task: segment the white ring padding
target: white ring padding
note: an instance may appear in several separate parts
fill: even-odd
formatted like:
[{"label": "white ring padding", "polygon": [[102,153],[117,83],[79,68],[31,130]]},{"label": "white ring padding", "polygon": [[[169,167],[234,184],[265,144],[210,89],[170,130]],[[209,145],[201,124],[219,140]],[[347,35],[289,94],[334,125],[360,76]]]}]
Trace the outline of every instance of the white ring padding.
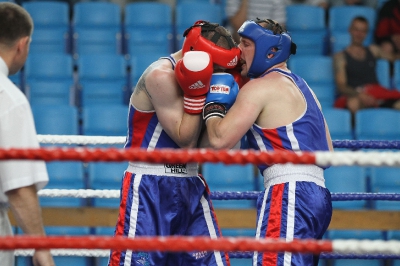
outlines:
[{"label": "white ring padding", "polygon": [[93,136],[71,135],[42,135],[38,134],[37,137],[39,142],[43,144],[67,144],[71,145],[74,144],[78,145],[101,144],[124,144],[126,140],[126,136]]},{"label": "white ring padding", "polygon": [[373,166],[400,166],[400,152],[381,152],[359,151],[355,152],[349,151],[344,151],[342,152],[315,152],[316,164],[320,166],[334,166],[345,165],[350,166],[350,165]]},{"label": "white ring padding", "polygon": [[201,51],[189,51],[184,54],[183,58],[183,62],[186,68],[191,71],[196,72],[204,70],[209,64],[210,60],[210,57],[208,53]]},{"label": "white ring padding", "polygon": [[338,239],[332,241],[333,252],[343,254],[383,254],[400,255],[400,241],[396,240],[391,240],[387,241],[381,240],[342,240]]}]

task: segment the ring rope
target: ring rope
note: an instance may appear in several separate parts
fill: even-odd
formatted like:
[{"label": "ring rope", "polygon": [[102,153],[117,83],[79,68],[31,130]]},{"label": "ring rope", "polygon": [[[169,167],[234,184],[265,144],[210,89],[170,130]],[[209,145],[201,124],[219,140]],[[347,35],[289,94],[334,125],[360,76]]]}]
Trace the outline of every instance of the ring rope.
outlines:
[{"label": "ring rope", "polygon": [[[39,142],[45,144],[75,144],[79,145],[102,144],[124,144],[127,138],[123,136],[93,136],[71,135],[37,135]],[[362,149],[360,148],[369,149],[400,149],[400,141],[391,141],[369,140],[333,140],[333,146],[337,148]]]},{"label": "ring rope", "polygon": [[[120,190],[114,189],[95,190],[91,189],[43,189],[38,192],[39,197],[61,197],[84,198],[120,198]],[[357,193],[331,193],[332,201],[342,201],[365,200],[377,200],[400,201],[400,193]],[[232,191],[222,192],[216,191],[211,193],[211,200],[256,200],[261,193],[261,191],[231,192]]]},{"label": "ring rope", "polygon": [[380,240],[332,240],[332,241],[308,239],[297,239],[290,241],[283,239],[274,239],[270,238],[262,239],[256,239],[248,237],[225,237],[214,239],[207,237],[189,237],[177,236],[155,237],[143,237],[131,238],[115,236],[114,237],[106,236],[91,237],[51,236],[44,237],[34,236],[19,236],[11,237],[8,236],[4,237],[0,237],[0,249],[8,250],[15,249],[99,249],[147,251],[176,252],[201,250],[204,251],[212,251],[217,250],[226,252],[235,251],[281,252],[288,252],[320,254],[322,252],[335,252],[341,254],[385,254],[400,255],[400,241],[392,240],[388,241]]},{"label": "ring rope", "polygon": [[106,149],[92,148],[53,148],[19,149],[14,148],[12,149],[0,149],[0,160],[9,160],[22,159],[52,161],[81,161],[85,162],[96,161],[137,161],[155,163],[184,163],[197,162],[202,163],[209,162],[229,164],[280,164],[284,163],[307,164],[315,164],[321,166],[355,165],[372,166],[400,166],[400,152],[365,152],[361,151],[355,152],[348,151],[340,152],[302,152],[297,153],[286,151],[276,151],[272,152],[249,150],[223,150],[201,149],[175,150],[177,149],[161,149],[148,151],[140,148],[122,149],[110,148]]}]

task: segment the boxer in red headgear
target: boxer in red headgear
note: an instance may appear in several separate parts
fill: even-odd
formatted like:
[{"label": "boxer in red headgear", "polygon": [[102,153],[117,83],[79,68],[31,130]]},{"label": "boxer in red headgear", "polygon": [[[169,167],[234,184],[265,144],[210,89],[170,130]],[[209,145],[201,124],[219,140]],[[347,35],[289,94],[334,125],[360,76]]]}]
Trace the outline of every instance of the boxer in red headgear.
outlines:
[{"label": "boxer in red headgear", "polygon": [[[202,129],[202,110],[213,73],[236,67],[241,52],[236,46],[229,32],[221,26],[203,21],[198,21],[185,32],[185,39],[182,50],[153,62],[143,73],[133,90],[129,105],[127,140],[124,148],[140,148],[148,150],[167,148],[177,149],[195,148]],[[198,175],[198,163],[181,164],[145,163],[130,162],[122,181],[120,210],[115,232],[116,236],[134,237],[139,236],[167,236],[171,235],[202,236],[216,238],[221,236],[210,200],[209,191],[204,179]],[[198,266],[202,265],[223,266],[229,265],[229,259],[226,253],[217,251],[201,251],[177,253],[145,252],[135,252],[129,251],[111,251],[109,265],[173,265]],[[221,74],[226,80],[230,77]],[[228,89],[227,84],[222,87]]]}]

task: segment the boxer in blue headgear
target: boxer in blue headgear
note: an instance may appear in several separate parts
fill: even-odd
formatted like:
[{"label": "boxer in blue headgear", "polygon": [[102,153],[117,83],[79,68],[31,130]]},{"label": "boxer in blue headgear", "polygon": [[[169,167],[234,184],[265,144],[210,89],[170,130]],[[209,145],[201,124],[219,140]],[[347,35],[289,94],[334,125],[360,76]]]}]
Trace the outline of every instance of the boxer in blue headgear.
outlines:
[{"label": "boxer in blue headgear", "polygon": [[[324,151],[333,150],[330,133],[321,110],[321,105],[312,90],[302,78],[289,70],[285,61],[295,52],[296,48],[290,37],[279,24],[271,20],[246,21],[238,32],[242,36],[238,47],[241,51],[242,75],[253,77],[239,91],[236,99],[226,91],[209,91],[203,111],[203,117],[206,121],[208,141],[212,148],[221,149],[231,149],[245,134],[250,149],[262,151],[285,151],[289,153]],[[321,239],[330,224],[332,212],[330,193],[325,186],[324,171],[326,167],[317,165],[279,164],[265,164],[257,165],[264,178],[264,192],[260,194],[257,204],[257,223],[256,238],[282,238],[288,241],[295,239]],[[280,265],[317,266],[319,257],[310,254],[283,252],[279,253],[262,253],[254,252],[252,265]]]},{"label": "boxer in blue headgear", "polygon": [[[258,20],[256,21],[248,20],[239,28],[238,33],[241,37],[247,38],[253,41],[255,45],[255,51],[252,63],[248,69],[247,76],[251,78],[259,77],[260,75],[273,66],[288,59],[290,55],[296,53],[296,46],[292,41],[290,36],[283,29],[279,24],[271,20]],[[267,26],[265,28],[259,25],[263,23]]]}]

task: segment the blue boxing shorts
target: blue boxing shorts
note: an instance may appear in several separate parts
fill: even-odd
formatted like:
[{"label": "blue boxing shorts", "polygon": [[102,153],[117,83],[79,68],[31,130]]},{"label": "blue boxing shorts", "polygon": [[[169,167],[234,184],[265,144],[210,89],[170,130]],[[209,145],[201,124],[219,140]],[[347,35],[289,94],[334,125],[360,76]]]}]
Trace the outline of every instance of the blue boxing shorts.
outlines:
[{"label": "blue boxing shorts", "polygon": [[[264,180],[265,192],[260,194],[257,203],[257,222],[256,239],[265,238],[269,238],[282,239],[288,241],[292,241],[295,239],[321,239],[326,231],[331,220],[332,212],[331,194],[324,184],[323,169],[313,165],[295,165],[287,164],[281,165],[277,164],[270,167],[264,170]],[[319,256],[311,254],[286,252],[272,253],[267,252],[261,253],[255,252],[253,256],[253,266],[292,265],[307,266],[318,265]]]},{"label": "blue boxing shorts", "polygon": [[[159,164],[131,163],[124,174],[121,191],[119,215],[115,231],[115,236],[124,236],[132,238],[139,236],[207,236],[214,239],[221,236],[211,201],[208,187],[204,179],[198,175],[198,163],[184,164]],[[215,251],[171,252],[137,252],[129,250],[125,251],[111,251],[109,262],[108,266],[148,266],[152,265],[161,266],[224,266],[229,265],[229,259],[226,253]]]}]

